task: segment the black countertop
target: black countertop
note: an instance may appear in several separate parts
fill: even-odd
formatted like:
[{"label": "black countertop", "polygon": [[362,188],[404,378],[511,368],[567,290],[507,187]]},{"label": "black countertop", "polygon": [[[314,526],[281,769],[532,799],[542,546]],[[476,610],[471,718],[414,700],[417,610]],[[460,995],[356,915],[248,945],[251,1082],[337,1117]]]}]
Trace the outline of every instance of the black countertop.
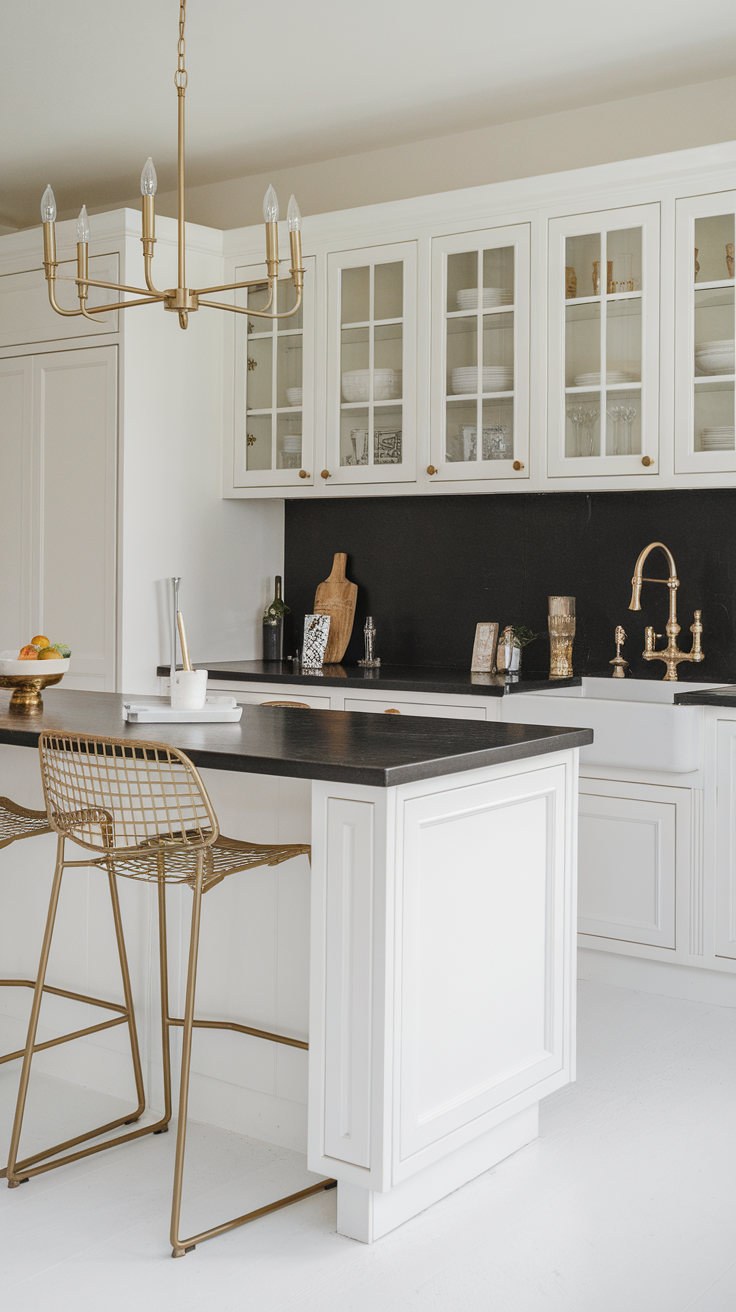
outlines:
[{"label": "black countertop", "polygon": [[129,724],[122,719],[123,700],[169,701],[165,699],[51,688],[45,691],[43,712],[31,717],[8,711],[10,691],[0,690],[0,742],[34,748],[43,730],[163,742],[186,752],[198,767],[388,787],[582,746],[594,741],[591,730],[320,710],[307,711],[280,707],[245,706],[238,724]]},{"label": "black countertop", "polygon": [[[391,692],[405,691],[457,695],[503,696],[508,693],[538,691],[555,687],[581,685],[581,676],[553,680],[534,672],[521,672],[517,680],[507,682],[504,675],[472,674],[467,670],[450,667],[425,667],[394,665],[365,668],[355,665],[326,665],[318,670],[303,670],[293,662],[269,662],[248,660],[239,661],[200,663],[195,668],[208,669],[210,680],[218,680],[354,688],[369,688]],[[166,665],[157,667],[157,676],[169,677],[170,667]]]},{"label": "black countertop", "polygon": [[674,702],[679,705],[722,706],[736,707],[736,685],[725,686],[689,692],[675,693]]}]

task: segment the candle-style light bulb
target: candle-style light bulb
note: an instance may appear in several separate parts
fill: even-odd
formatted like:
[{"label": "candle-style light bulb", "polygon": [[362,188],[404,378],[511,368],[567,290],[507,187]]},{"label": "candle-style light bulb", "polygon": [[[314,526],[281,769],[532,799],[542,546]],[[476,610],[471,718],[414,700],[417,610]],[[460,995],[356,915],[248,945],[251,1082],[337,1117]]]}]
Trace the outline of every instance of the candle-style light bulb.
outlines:
[{"label": "candle-style light bulb", "polygon": [[85,204],[83,205],[78,216],[77,229],[77,242],[89,243],[90,233],[88,217]]},{"label": "candle-style light bulb", "polygon": [[277,196],[272,184],[270,184],[264,198],[263,207],[263,211],[264,219],[266,223],[278,222],[279,216],[279,206]]},{"label": "candle-style light bulb", "polygon": [[301,230],[302,222],[302,218],[299,206],[294,195],[292,194],[289,201],[287,215],[288,230],[292,232]]},{"label": "candle-style light bulb", "polygon": [[142,170],[140,183],[142,195],[155,195],[157,188],[157,177],[155,168],[151,157],[149,157],[146,162]]},{"label": "candle-style light bulb", "polygon": [[56,218],[57,210],[54,194],[49,183],[43,195],[41,205],[41,214],[43,223],[54,222]]}]

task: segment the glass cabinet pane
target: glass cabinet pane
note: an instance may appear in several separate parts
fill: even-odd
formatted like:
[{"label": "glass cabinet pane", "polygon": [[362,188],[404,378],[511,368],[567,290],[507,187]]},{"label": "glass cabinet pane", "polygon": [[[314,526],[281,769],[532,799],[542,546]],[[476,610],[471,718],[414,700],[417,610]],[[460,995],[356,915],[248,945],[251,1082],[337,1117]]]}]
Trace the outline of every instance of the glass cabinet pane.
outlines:
[{"label": "glass cabinet pane", "polygon": [[642,336],[642,305],[640,295],[630,299],[616,300],[608,303],[606,309],[606,355],[607,383],[641,382]]},{"label": "glass cabinet pane", "polygon": [[565,310],[565,387],[600,386],[601,358],[601,306],[598,301],[579,305],[566,305]]},{"label": "glass cabinet pane", "polygon": [[251,471],[271,470],[272,466],[272,419],[270,415],[248,415],[247,420],[246,453],[246,470]]},{"label": "glass cabinet pane", "polygon": [[[291,279],[279,281],[277,288],[277,305],[279,314],[285,314],[292,310],[296,302],[296,290]],[[303,330],[303,304],[294,315],[276,322],[277,333]]]},{"label": "glass cabinet pane", "polygon": [[694,281],[701,284],[734,280],[734,214],[728,214],[696,218],[694,225]]},{"label": "glass cabinet pane", "polygon": [[477,436],[477,402],[455,401],[448,399],[446,405],[446,425],[445,460],[449,463],[468,462],[477,460],[476,440]]},{"label": "glass cabinet pane", "polygon": [[370,316],[370,266],[364,266],[356,268],[346,268],[342,270],[341,287],[341,324],[367,323]]},{"label": "glass cabinet pane", "polygon": [[374,401],[384,401],[400,397],[402,393],[403,327],[401,323],[395,324],[381,324],[374,328]]},{"label": "glass cabinet pane", "polygon": [[735,451],[734,402],[734,381],[709,380],[696,387],[694,403],[694,450],[698,452],[712,452]]},{"label": "glass cabinet pane", "polygon": [[569,397],[566,409],[565,444],[565,454],[567,458],[585,457],[589,458],[600,454],[601,440],[601,393],[592,391],[579,393]]},{"label": "glass cabinet pane", "polygon": [[477,310],[478,299],[477,292],[479,284],[479,252],[475,251],[455,253],[447,256],[447,311],[452,312],[460,310]]},{"label": "glass cabinet pane", "polygon": [[641,455],[641,394],[638,389],[624,390],[609,390],[606,395],[606,456]]},{"label": "glass cabinet pane", "polygon": [[402,463],[402,406],[387,406],[374,409],[373,444],[373,464],[378,465],[394,465]]},{"label": "glass cabinet pane", "polygon": [[482,253],[482,264],[483,310],[488,309],[497,304],[512,304],[514,296],[514,247],[509,247],[485,249]]},{"label": "glass cabinet pane", "polygon": [[389,319],[401,319],[403,315],[403,261],[397,261],[389,263],[374,265],[374,299],[373,318],[377,321]]},{"label": "glass cabinet pane", "polygon": [[606,235],[606,294],[618,295],[629,292],[640,292],[642,288],[642,228],[638,228],[611,230]]},{"label": "glass cabinet pane", "polygon": [[369,465],[370,434],[369,425],[369,412],[367,407],[354,407],[349,413],[343,412],[341,418],[340,443],[340,464],[344,467]]},{"label": "glass cabinet pane", "polygon": [[482,404],[482,445],[480,455],[481,461],[514,460],[514,408],[512,399],[506,400],[485,400]]},{"label": "glass cabinet pane", "polygon": [[484,314],[482,322],[483,334],[483,368],[482,389],[484,393],[513,390],[514,366],[514,318],[512,312],[502,314]]},{"label": "glass cabinet pane", "polygon": [[600,233],[567,237],[565,247],[565,299],[585,298],[600,295],[601,289],[601,237]]},{"label": "glass cabinet pane", "polygon": [[279,334],[277,346],[277,394],[276,403],[279,408],[302,405],[302,364],[303,350],[301,334],[286,336]]},{"label": "glass cabinet pane", "polygon": [[470,394],[478,392],[478,316],[447,318],[447,394]]},{"label": "glass cabinet pane", "polygon": [[712,375],[732,374],[734,370],[733,352],[734,346],[734,291],[732,287],[696,289],[694,293],[694,364],[696,377]]},{"label": "glass cabinet pane", "polygon": [[[247,292],[247,307],[259,310],[265,310],[268,304],[268,289],[266,284],[261,287],[250,287]],[[263,318],[248,316],[248,334],[271,332],[271,327],[269,321]]]},{"label": "glass cabinet pane", "polygon": [[251,338],[248,342],[247,382],[247,410],[260,410],[272,408],[272,336],[267,337]]},{"label": "glass cabinet pane", "polygon": [[277,469],[300,469],[302,461],[302,416],[301,412],[277,415]]}]

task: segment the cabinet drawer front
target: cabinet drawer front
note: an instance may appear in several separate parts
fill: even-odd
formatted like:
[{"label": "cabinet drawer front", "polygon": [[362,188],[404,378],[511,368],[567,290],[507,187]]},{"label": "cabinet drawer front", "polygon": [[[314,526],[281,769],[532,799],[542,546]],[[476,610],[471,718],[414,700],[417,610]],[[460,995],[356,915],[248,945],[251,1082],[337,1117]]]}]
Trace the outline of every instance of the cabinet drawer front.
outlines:
[{"label": "cabinet drawer front", "polygon": [[356,697],[345,699],[344,708],[348,711],[371,712],[384,712],[397,709],[401,714],[439,718],[455,718],[471,720],[486,720],[486,706],[440,705],[389,700],[378,700]]},{"label": "cabinet drawer front", "polygon": [[239,703],[250,705],[284,701],[304,703],[313,709],[331,709],[331,700],[329,696],[308,694],[301,691],[285,690],[275,687],[272,692],[244,692],[238,691],[233,693]]},{"label": "cabinet drawer front", "polygon": [[596,937],[668,948],[675,948],[676,826],[676,804],[621,796],[606,796],[585,792],[582,782],[579,806],[579,931]]}]

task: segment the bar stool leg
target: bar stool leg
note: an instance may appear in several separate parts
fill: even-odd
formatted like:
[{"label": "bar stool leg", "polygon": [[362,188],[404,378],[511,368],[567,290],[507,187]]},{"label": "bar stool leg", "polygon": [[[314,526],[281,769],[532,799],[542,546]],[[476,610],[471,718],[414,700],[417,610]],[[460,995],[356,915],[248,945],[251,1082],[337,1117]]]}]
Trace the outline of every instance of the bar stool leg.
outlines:
[{"label": "bar stool leg", "polygon": [[166,898],[166,886],[164,878],[164,855],[159,855],[158,900],[159,946],[160,980],[160,997],[162,1040],[162,1056],[164,1091],[164,1124],[154,1133],[159,1134],[168,1131],[168,1126],[172,1113],[170,1032],[168,977]]},{"label": "bar stool leg", "polygon": [[201,849],[197,855],[196,877],[193,900],[183,1034],[176,1152],[170,1235],[173,1257],[178,1258],[197,1245],[183,1246],[179,1239],[179,1232],[187,1122],[188,1099],[199,937],[204,864],[203,853]]},{"label": "bar stool leg", "polygon": [[138,1106],[132,1116],[125,1120],[124,1124],[134,1124],[145,1111],[146,1102],[134,1010],[134,1006],[121,917],[116,877],[112,866],[108,871],[109,886],[126,1010]]},{"label": "bar stool leg", "polygon": [[35,987],[27,1037],[21,1072],[17,1103],[8,1156],[7,1172],[8,1188],[14,1188],[23,1182],[24,1177],[16,1177],[15,1170],[24,1114],[32,1060],[43,996],[43,991],[59,898],[64,862],[65,839],[60,834],[57,841],[57,856],[50,900]]}]

